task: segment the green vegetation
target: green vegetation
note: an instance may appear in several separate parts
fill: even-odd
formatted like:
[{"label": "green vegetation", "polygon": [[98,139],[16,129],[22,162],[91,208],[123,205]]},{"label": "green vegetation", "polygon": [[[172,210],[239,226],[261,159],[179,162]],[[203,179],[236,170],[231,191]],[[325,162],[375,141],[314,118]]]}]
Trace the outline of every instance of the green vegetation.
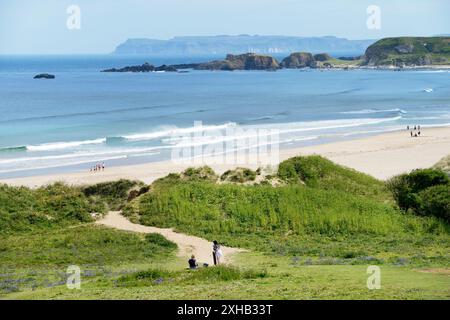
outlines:
[{"label": "green vegetation", "polygon": [[170,262],[176,245],[157,234],[149,234],[145,237],[138,234],[126,232],[86,224],[75,227],[56,228],[12,235],[0,235],[0,295],[6,293],[64,285],[67,277],[66,270],[69,265],[78,265],[82,270],[82,275],[84,279],[111,277],[130,272],[134,269],[163,261]]},{"label": "green vegetation", "polygon": [[383,182],[377,180],[370,176],[345,167],[340,166],[330,161],[319,156],[310,156],[308,157],[294,157],[283,162],[279,165],[278,176],[285,181],[292,183],[303,183],[307,186],[324,190],[334,190],[354,195],[360,195],[375,199],[390,201],[390,196]]},{"label": "green vegetation", "polygon": [[429,216],[435,216],[444,220],[450,223],[450,179],[446,173],[438,169],[422,169],[420,170],[415,170],[408,174],[405,174],[394,177],[388,181],[388,185],[393,194],[398,206],[405,211],[409,211],[418,215]]},{"label": "green vegetation", "polygon": [[221,175],[220,179],[223,181],[239,183],[242,183],[255,181],[256,178],[261,172],[260,168],[256,171],[246,168],[237,168],[233,170],[228,170]]},{"label": "green vegetation", "polygon": [[172,271],[160,269],[153,269],[141,271],[123,276],[118,279],[117,284],[119,286],[131,287],[142,286],[163,285],[186,284],[192,285],[204,283],[225,282],[240,280],[264,278],[268,276],[266,271],[246,270],[242,270],[235,267],[221,265],[223,266],[200,268],[198,270],[180,271]]},{"label": "green vegetation", "polygon": [[365,64],[372,65],[389,65],[402,66],[433,65],[431,64],[442,65],[450,64],[450,37],[398,37],[394,38],[388,38],[382,39],[369,46],[365,54]]},{"label": "green vegetation", "polygon": [[310,258],[312,263],[351,264],[364,264],[371,260],[383,263],[395,263],[402,259],[414,264],[439,263],[449,260],[442,247],[448,240],[448,226],[434,217],[420,217],[403,213],[394,207],[391,195],[383,183],[371,177],[337,165],[318,156],[292,158],[280,164],[278,174],[286,183],[280,186],[260,185],[221,184],[197,181],[181,181],[154,185],[151,192],[136,199],[124,208],[125,215],[142,224],[164,227],[174,227],[180,231],[210,239],[219,239],[227,245],[247,248],[269,254],[296,255]]},{"label": "green vegetation", "polygon": [[58,226],[66,226],[80,223],[94,221],[90,213],[100,213],[106,210],[104,203],[96,199],[87,197],[77,188],[70,187],[60,183],[59,183],[36,189],[32,189],[21,187],[12,187],[5,185],[0,185],[0,234],[11,234]]},{"label": "green vegetation", "polygon": [[[234,183],[220,183],[216,174],[208,167],[189,169],[180,174],[170,174],[149,186],[126,180],[81,187],[73,187],[57,184],[35,189],[0,186],[0,297],[23,299],[33,298],[108,299],[285,299],[320,298],[377,299],[382,298],[413,299],[450,298],[448,290],[450,283],[448,274],[450,237],[448,223],[437,212],[448,212],[448,176],[438,170],[418,170],[390,181],[387,185],[369,176],[335,164],[318,156],[292,158],[280,164],[276,179],[282,182],[275,187],[267,183],[246,184],[262,172],[240,168],[228,172],[223,180]],[[225,245],[251,249],[248,253],[240,253],[230,266],[201,268],[194,271],[185,270],[188,261],[174,258],[176,245],[157,234],[141,234],[119,231],[98,226],[93,223],[107,209],[121,209],[133,221],[148,225],[172,228],[211,240],[216,239]],[[82,268],[82,290],[68,290],[65,285],[67,267],[73,264]],[[367,290],[366,283],[367,278],[366,267],[374,264],[382,267],[382,290]],[[405,200],[408,208],[396,204],[400,198]]]},{"label": "green vegetation", "polygon": [[[10,293],[7,297],[14,299],[178,299],[182,300],[213,299],[370,299],[450,299],[449,291],[450,281],[449,275],[443,269],[423,268],[413,269],[408,266],[397,265],[393,266],[381,265],[381,290],[368,290],[366,285],[367,279],[367,265],[308,265],[306,260],[296,260],[291,257],[267,256],[256,253],[246,253],[238,256],[235,262],[241,271],[238,275],[229,280],[223,279],[213,267],[195,271],[167,269],[167,266],[142,269],[143,279],[137,279],[137,272],[131,273],[129,278],[125,275],[117,275],[113,277],[91,277],[90,281],[83,283],[80,290],[70,290],[63,286],[57,286],[30,291]],[[249,277],[241,276],[246,269],[254,274]],[[201,271],[212,272],[211,277]]]},{"label": "green vegetation", "polygon": [[86,222],[92,222],[97,217],[109,210],[119,210],[127,201],[131,191],[136,188],[139,194],[147,192],[148,188],[140,182],[125,180],[114,181],[83,187],[74,187],[58,183],[35,189],[31,189],[23,187],[13,187],[6,185],[0,185],[0,233],[10,233],[25,232],[40,229],[68,226]]},{"label": "green vegetation", "polygon": [[207,166],[202,166],[204,167],[196,168],[189,168],[184,171],[180,176],[181,180],[186,181],[206,181],[213,182],[217,181],[218,177],[215,173],[211,168]]},{"label": "green vegetation", "polygon": [[82,188],[82,192],[88,197],[98,198],[101,201],[105,202],[108,206],[110,210],[120,210],[125,201],[129,198],[131,190],[137,191],[136,196],[149,190],[142,182],[137,181],[133,181],[122,179],[117,181],[100,183],[94,185],[88,186]]}]

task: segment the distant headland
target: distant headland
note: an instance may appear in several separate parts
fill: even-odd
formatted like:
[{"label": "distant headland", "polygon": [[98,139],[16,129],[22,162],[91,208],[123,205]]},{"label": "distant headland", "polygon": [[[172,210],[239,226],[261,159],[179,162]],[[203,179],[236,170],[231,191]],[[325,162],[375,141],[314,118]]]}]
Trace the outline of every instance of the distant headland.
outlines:
[{"label": "distant headland", "polygon": [[103,70],[103,72],[145,72],[170,71],[175,72],[181,69],[234,71],[235,70],[261,70],[274,71],[280,69],[290,69],[311,68],[315,69],[334,68],[342,69],[363,68],[386,68],[390,69],[434,67],[450,67],[450,37],[399,37],[381,39],[368,47],[363,55],[358,56],[334,58],[328,53],[313,54],[309,52],[294,52],[280,62],[272,56],[253,53],[248,53],[236,55],[227,53],[225,60],[216,60],[202,63],[182,64],[156,67],[148,63],[138,66],[130,66],[118,69],[114,68]]},{"label": "distant headland", "polygon": [[328,52],[334,55],[355,55],[363,53],[369,45],[373,44],[377,40],[351,40],[332,36],[314,37],[278,36],[254,35],[247,35],[191,36],[177,37],[167,40],[148,39],[144,38],[130,39],[118,45],[113,53],[116,54],[142,54],[156,56],[224,56],[227,54],[241,54],[246,52],[250,52],[263,55],[282,54],[288,54],[292,52],[306,51],[315,53],[324,52]]}]

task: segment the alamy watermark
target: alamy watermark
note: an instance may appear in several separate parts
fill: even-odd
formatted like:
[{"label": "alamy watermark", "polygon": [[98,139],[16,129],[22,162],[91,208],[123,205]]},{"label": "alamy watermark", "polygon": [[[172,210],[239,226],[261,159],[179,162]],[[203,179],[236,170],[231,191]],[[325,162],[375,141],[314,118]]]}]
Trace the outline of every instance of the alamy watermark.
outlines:
[{"label": "alamy watermark", "polygon": [[206,163],[210,164],[241,165],[276,166],[279,162],[279,130],[253,127],[244,127],[234,124],[230,124],[219,126],[203,126],[202,121],[196,121],[190,130],[184,130],[174,131],[168,141],[173,144],[171,160],[178,164],[202,165]]},{"label": "alamy watermark", "polygon": [[66,274],[68,275],[66,283],[67,288],[72,290],[73,289],[80,289],[81,287],[81,270],[79,266],[75,265],[71,265],[66,269]]},{"label": "alamy watermark", "polygon": [[367,280],[367,288],[370,290],[376,290],[381,289],[381,270],[379,266],[368,266],[367,270],[367,274],[371,274],[370,275]]},{"label": "alamy watermark", "polygon": [[67,7],[66,12],[69,16],[66,21],[66,23],[67,29],[72,30],[80,30],[81,28],[81,10],[79,6],[77,5],[71,5]]},{"label": "alamy watermark", "polygon": [[377,30],[381,29],[381,9],[379,6],[375,5],[371,5],[367,7],[366,12],[369,15],[366,21],[366,25],[369,30]]}]

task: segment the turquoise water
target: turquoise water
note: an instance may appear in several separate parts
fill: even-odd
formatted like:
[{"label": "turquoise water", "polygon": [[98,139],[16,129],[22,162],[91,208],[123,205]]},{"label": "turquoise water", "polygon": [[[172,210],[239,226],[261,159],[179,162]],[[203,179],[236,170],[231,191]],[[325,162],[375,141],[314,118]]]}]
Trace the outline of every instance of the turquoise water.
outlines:
[{"label": "turquoise water", "polygon": [[[281,148],[314,144],[402,129],[408,125],[437,126],[450,125],[450,75],[448,71],[393,71],[359,70],[352,71],[282,70],[276,72],[254,71],[226,72],[192,71],[185,73],[100,73],[102,69],[149,62],[154,64],[204,61],[211,57],[179,59],[105,55],[99,56],[0,56],[0,178],[55,172],[86,170],[95,162],[104,161],[110,166],[168,159],[175,144],[173,135],[195,132],[194,121],[201,121],[207,131],[218,130],[238,126],[244,128],[270,128],[280,130]],[[55,74],[56,80],[33,80],[33,75],[45,72]]]}]

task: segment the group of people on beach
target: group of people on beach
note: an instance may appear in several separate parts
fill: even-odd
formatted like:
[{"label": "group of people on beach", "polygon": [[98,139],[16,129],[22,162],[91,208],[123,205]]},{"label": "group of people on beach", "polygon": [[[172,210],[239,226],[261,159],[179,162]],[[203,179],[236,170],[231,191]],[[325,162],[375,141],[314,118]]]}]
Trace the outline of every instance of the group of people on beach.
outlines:
[{"label": "group of people on beach", "polygon": [[[213,242],[212,251],[213,261],[214,265],[217,265],[221,264],[221,261],[223,257],[223,253],[220,245],[215,239]],[[190,259],[189,260],[188,259],[189,269],[196,269],[198,268],[198,264],[195,255],[192,255]],[[209,267],[207,263],[203,263],[204,268],[205,267]]]},{"label": "group of people on beach", "polygon": [[102,163],[98,163],[94,166],[90,168],[90,172],[104,171],[105,169],[105,162],[100,162]]},{"label": "group of people on beach", "polygon": [[421,133],[421,127],[420,125],[416,125],[413,127],[408,125],[407,127],[407,131],[410,131],[410,136],[413,137],[420,137]]}]

